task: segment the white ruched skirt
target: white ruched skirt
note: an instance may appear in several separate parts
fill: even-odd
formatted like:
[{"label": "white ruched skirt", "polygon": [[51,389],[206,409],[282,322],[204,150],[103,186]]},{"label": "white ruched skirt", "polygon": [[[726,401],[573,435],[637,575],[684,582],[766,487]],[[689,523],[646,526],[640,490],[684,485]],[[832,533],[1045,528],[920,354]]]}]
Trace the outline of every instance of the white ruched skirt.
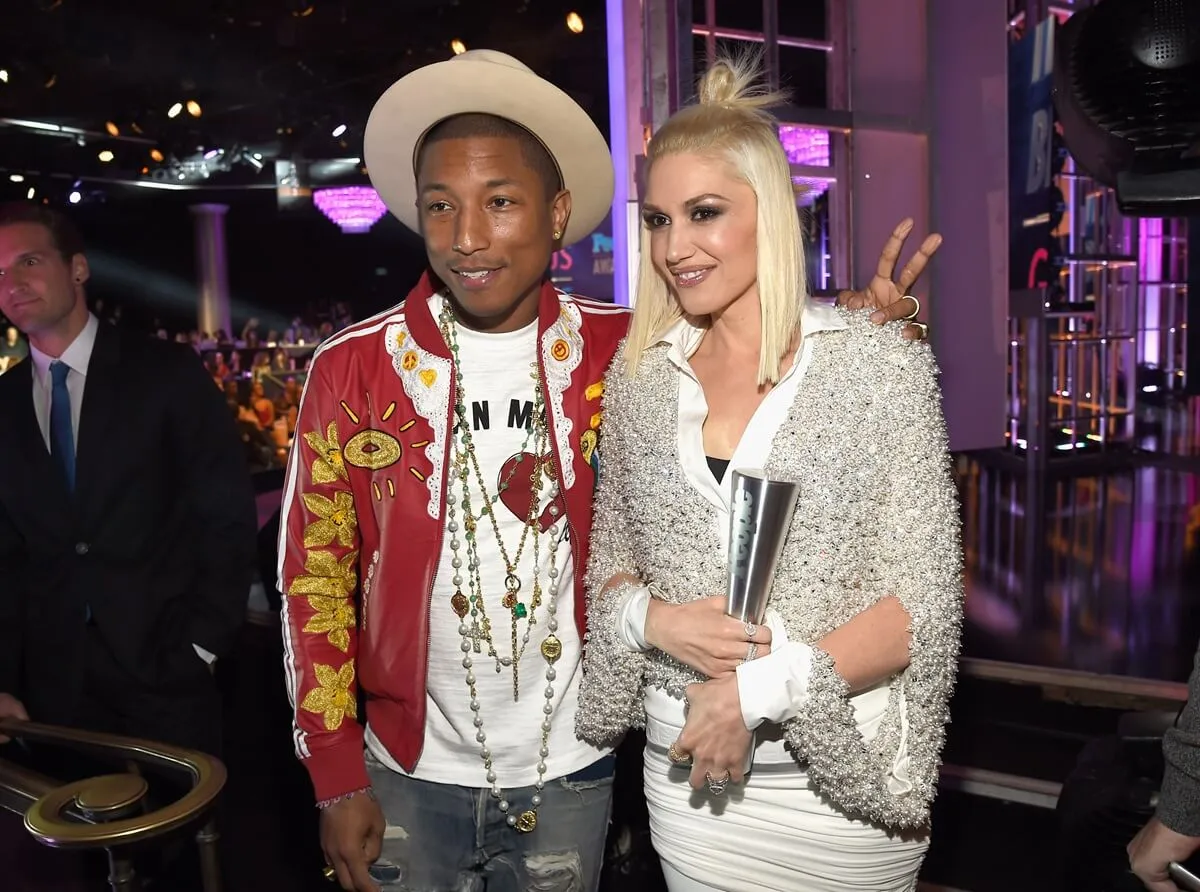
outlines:
[{"label": "white ruched skirt", "polygon": [[[784,749],[779,726],[763,724],[756,733],[755,764],[744,785],[730,785],[725,796],[715,797],[706,789],[694,791],[688,783],[688,769],[675,766],[666,756],[667,747],[679,736],[685,718],[683,702],[654,687],[646,691],[647,733],[644,780],[653,843],[660,858],[669,892],[910,892],[916,888],[917,875],[929,843],[925,833],[891,833],[881,827],[845,816],[817,795],[805,771]],[[861,734],[872,740],[887,706],[888,692],[885,684],[852,698]],[[897,755],[897,775],[903,775],[904,752]]]}]

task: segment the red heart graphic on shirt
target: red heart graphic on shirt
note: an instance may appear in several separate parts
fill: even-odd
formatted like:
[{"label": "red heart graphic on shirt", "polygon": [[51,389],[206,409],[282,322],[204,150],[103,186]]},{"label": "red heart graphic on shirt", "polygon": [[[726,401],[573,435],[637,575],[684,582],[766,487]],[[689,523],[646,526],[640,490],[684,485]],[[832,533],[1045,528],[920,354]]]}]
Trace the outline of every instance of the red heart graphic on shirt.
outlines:
[{"label": "red heart graphic on shirt", "polygon": [[[524,522],[529,518],[533,494],[530,479],[537,465],[538,458],[531,453],[523,452],[509,458],[501,467],[496,487],[507,481],[508,487],[501,492],[500,500],[513,515]],[[565,516],[566,510],[565,500],[559,487],[554,498],[544,509],[538,520],[542,532],[546,531],[557,521]],[[558,477],[552,457],[542,456],[542,466],[543,486],[547,478],[553,482]]]}]

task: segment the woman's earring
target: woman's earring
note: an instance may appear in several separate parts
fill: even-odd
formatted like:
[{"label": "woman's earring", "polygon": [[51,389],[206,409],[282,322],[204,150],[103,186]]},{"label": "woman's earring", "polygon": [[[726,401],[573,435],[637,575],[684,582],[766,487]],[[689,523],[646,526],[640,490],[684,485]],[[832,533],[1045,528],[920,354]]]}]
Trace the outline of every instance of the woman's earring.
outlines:
[{"label": "woman's earring", "polygon": [[562,239],[563,234],[560,230],[555,230],[553,237],[556,242]]}]

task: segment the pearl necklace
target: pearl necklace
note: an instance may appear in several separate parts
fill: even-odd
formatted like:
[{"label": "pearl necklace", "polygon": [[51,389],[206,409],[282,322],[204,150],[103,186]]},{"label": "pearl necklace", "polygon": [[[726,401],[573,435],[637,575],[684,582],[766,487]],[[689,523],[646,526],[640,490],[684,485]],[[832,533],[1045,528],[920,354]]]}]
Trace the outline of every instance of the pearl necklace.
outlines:
[{"label": "pearl necklace", "polygon": [[[512,665],[514,682],[514,701],[519,699],[518,665],[529,640],[541,594],[538,566],[540,530],[540,491],[544,464],[539,447],[548,445],[540,377],[534,362],[535,400],[531,428],[535,429],[534,444],[538,458],[531,476],[531,508],[517,553],[519,560],[528,530],[533,529],[534,586],[524,634],[519,651],[517,647],[517,620],[525,615],[524,605],[515,599],[521,583],[515,574],[516,562],[509,562],[492,509],[499,497],[489,499],[481,471],[475,458],[462,381],[454,319],[447,301],[440,316],[443,335],[452,352],[456,389],[456,431],[464,448],[455,451],[454,472],[447,477],[447,513],[455,591],[450,605],[460,620],[462,660],[480,755],[493,796],[508,826],[525,833],[535,830],[545,784],[546,761],[554,708],[556,664],[562,653],[562,643],[555,635],[559,625],[556,617],[560,578],[556,557],[561,531],[558,520],[549,528],[547,634],[539,649],[546,663],[543,714],[536,782],[530,808],[515,815],[498,782],[481,713],[472,653],[480,651],[479,638],[486,637],[498,674],[504,665]],[[470,510],[469,477],[473,468],[485,502],[481,514],[489,514],[507,569],[504,604],[512,613],[512,657],[502,658],[494,648],[484,602],[475,534],[476,520]],[[459,527],[451,481],[457,478],[461,486],[459,501],[463,509],[472,597],[468,599],[461,591],[462,582]],[[465,622],[469,611],[473,622]],[[512,480],[512,473],[501,488]],[[475,617],[482,618],[482,629]]]}]

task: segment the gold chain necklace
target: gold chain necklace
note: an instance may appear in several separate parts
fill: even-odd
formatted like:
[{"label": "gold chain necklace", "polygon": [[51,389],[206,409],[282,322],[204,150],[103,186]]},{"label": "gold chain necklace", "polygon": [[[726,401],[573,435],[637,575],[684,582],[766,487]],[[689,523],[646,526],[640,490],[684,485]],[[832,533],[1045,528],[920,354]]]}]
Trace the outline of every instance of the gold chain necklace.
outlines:
[{"label": "gold chain necklace", "polygon": [[[473,469],[485,503],[481,513],[489,516],[506,569],[504,605],[510,611],[514,702],[519,699],[519,662],[536,621],[535,613],[542,599],[539,569],[540,519],[540,493],[549,441],[540,373],[535,360],[533,375],[535,394],[531,423],[536,466],[530,476],[530,506],[515,561],[509,559],[493,510],[496,499],[489,498],[475,451],[467,415],[455,324],[448,301],[444,301],[439,320],[444,338],[451,351],[456,390],[455,427],[462,448],[455,451],[454,468],[447,481],[447,529],[450,533],[455,592],[450,604],[460,621],[461,648],[474,725],[488,782],[508,825],[521,832],[532,832],[537,826],[537,811],[542,802],[554,706],[556,670],[554,665],[562,654],[562,643],[556,636],[558,625],[556,616],[560,574],[555,561],[561,532],[557,518],[549,530],[547,637],[539,648],[546,665],[546,686],[537,770],[538,774],[529,808],[516,815],[501,790],[487,743],[471,655],[480,652],[480,638],[486,639],[498,673],[505,661],[495,652],[487,617],[475,534],[477,521],[471,512],[469,477]],[[516,567],[531,528],[533,532],[534,583],[529,611],[518,599],[521,583]],[[459,479],[467,545],[471,599],[462,593],[462,562],[455,504],[449,480]],[[517,645],[517,622],[526,617],[526,628],[519,652]],[[509,482],[520,465],[520,459],[508,478]],[[466,620],[468,613],[473,617],[469,625]]]}]

